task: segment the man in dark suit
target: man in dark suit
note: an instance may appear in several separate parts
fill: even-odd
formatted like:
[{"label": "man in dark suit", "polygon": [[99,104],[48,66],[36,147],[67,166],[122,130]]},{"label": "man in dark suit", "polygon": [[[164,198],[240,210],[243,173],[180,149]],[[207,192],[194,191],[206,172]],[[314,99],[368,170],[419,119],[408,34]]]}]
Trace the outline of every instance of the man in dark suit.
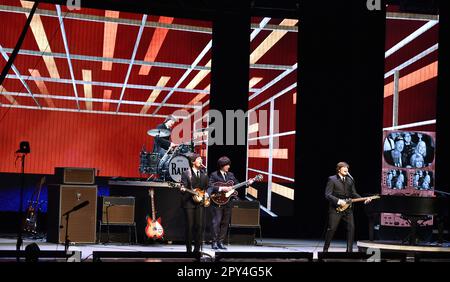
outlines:
[{"label": "man in dark suit", "polygon": [[[176,146],[176,144],[172,143],[170,137],[171,136],[161,137],[157,136],[154,140],[154,144],[153,151],[154,152],[158,153],[161,158],[165,154],[169,148]],[[171,131],[171,129],[177,121],[177,120],[173,115],[169,115],[162,124],[157,125],[157,129],[162,129],[166,130]]]},{"label": "man in dark suit", "polygon": [[[223,243],[227,234],[229,224],[231,216],[231,200],[226,204],[220,206],[212,202],[211,204],[212,210],[212,249],[226,249]],[[219,183],[226,183],[230,180],[234,185],[239,183],[232,172],[229,171],[231,165],[231,161],[228,157],[224,156],[217,161],[218,170],[210,174],[209,183],[208,194],[212,195],[214,193],[223,192],[227,192],[231,190],[229,186],[220,186]],[[252,182],[251,180],[249,186]]]},{"label": "man in dark suit", "polygon": [[[204,207],[199,203],[194,202],[191,194],[186,192],[185,189],[192,189],[199,188],[205,192],[208,188],[208,175],[202,169],[202,158],[197,154],[190,155],[191,169],[187,170],[182,173],[181,180],[184,188],[181,188],[182,194],[182,206],[185,212],[186,225],[185,232],[185,241],[188,254],[192,252],[192,240],[194,240],[194,252],[200,252],[203,232],[203,221]],[[204,197],[209,197],[206,193]]]},{"label": "man in dark suit", "polygon": [[[352,208],[350,207],[343,212],[337,212],[336,209],[338,206],[342,206],[346,204],[345,199],[354,198],[359,198],[360,196],[356,191],[355,186],[355,182],[348,172],[349,166],[346,162],[338,162],[336,169],[336,175],[330,176],[328,180],[325,193],[325,197],[329,202],[329,212],[328,210],[329,220],[323,251],[327,252],[335,232],[336,231],[341,219],[343,219],[346,224],[347,236],[347,252],[353,252],[354,227],[354,221]],[[370,199],[367,199],[364,204],[370,203]]]}]

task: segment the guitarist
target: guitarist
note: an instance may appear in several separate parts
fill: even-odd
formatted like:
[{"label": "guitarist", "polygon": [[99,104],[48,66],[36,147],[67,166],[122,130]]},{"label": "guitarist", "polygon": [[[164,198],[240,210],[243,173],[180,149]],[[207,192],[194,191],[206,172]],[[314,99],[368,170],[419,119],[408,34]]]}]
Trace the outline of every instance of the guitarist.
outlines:
[{"label": "guitarist", "polygon": [[[186,247],[188,253],[192,253],[192,240],[194,240],[194,252],[200,252],[200,247],[202,242],[203,224],[203,218],[204,208],[200,203],[195,203],[190,193],[183,193],[182,200],[182,206],[185,212],[186,223],[185,236]],[[208,176],[202,169],[202,159],[200,155],[196,154],[192,154],[190,157],[191,168],[183,172],[181,178],[182,183],[185,188],[181,188],[182,193],[187,187],[189,189],[201,188],[201,190],[206,191],[208,187]],[[209,195],[205,193],[205,198]]]},{"label": "guitarist", "polygon": [[[212,249],[216,250],[219,249],[225,250],[226,248],[223,244],[224,239],[227,234],[229,224],[231,216],[231,202],[229,202],[223,206],[219,206],[213,202],[211,203],[212,209],[212,230],[213,234],[212,243]],[[229,171],[231,165],[231,161],[228,157],[224,156],[217,161],[218,170],[210,174],[209,183],[208,194],[211,194],[219,192],[229,192],[231,187],[224,186],[222,187],[214,184],[219,183],[225,183],[231,180],[235,184],[240,183],[235,177],[233,173]],[[249,185],[254,181],[250,180]]]},{"label": "guitarist", "polygon": [[[354,198],[360,198],[360,195],[356,192],[354,180],[353,180],[348,171],[350,166],[345,162],[339,162],[336,167],[336,175],[330,176],[326,187],[325,198],[329,201],[328,222],[328,226],[325,238],[325,243],[323,248],[323,252],[327,252],[335,232],[336,231],[341,219],[343,219],[346,224],[347,238],[347,252],[352,252],[353,248],[354,230],[354,221],[352,208],[350,207],[343,212],[339,213],[336,211],[336,207],[345,205],[346,203],[345,199]],[[366,204],[372,200],[369,198],[364,203]]]}]

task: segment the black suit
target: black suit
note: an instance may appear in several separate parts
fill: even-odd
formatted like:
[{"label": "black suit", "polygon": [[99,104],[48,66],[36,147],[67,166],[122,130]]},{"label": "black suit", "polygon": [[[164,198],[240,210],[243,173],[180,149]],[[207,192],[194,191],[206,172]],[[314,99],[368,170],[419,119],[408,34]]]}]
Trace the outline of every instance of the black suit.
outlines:
[{"label": "black suit", "polygon": [[[158,153],[161,158],[169,148],[171,144],[170,137],[171,136],[166,136],[168,137],[155,137],[154,142],[153,152],[154,152]],[[165,129],[170,131],[170,130],[166,125],[165,123],[164,123],[157,126],[157,129]]]},{"label": "black suit", "polygon": [[[231,201],[221,207],[212,202],[212,237],[213,243],[223,243],[227,234],[229,224],[231,216]],[[233,185],[238,183],[238,181],[235,177],[233,173],[229,172],[226,173],[225,179],[220,171],[216,171],[210,174],[209,183],[208,194],[211,195],[215,193],[219,192],[219,187],[213,185],[218,182],[224,182],[233,181]]]},{"label": "black suit", "polygon": [[[187,192],[182,192],[182,206],[185,212],[186,223],[185,236],[185,240],[186,244],[187,252],[192,252],[192,240],[194,240],[194,252],[199,252],[202,241],[203,227],[203,219],[204,207],[199,204],[195,203],[193,199],[191,194]],[[200,173],[200,177],[197,177],[192,170],[188,170],[182,173],[181,180],[183,186],[189,189],[201,188],[203,190],[207,190],[208,186],[208,177],[206,173],[202,171]]]},{"label": "black suit", "polygon": [[361,196],[356,192],[354,181],[347,175],[344,183],[339,175],[333,175],[328,178],[325,194],[326,199],[329,201],[329,221],[326,236],[325,238],[324,251],[327,251],[330,245],[332,239],[341,219],[342,219],[346,222],[347,238],[347,251],[351,253],[352,249],[354,236],[354,223],[353,212],[351,207],[345,211],[340,213],[336,211],[337,204],[339,199],[358,198]]}]

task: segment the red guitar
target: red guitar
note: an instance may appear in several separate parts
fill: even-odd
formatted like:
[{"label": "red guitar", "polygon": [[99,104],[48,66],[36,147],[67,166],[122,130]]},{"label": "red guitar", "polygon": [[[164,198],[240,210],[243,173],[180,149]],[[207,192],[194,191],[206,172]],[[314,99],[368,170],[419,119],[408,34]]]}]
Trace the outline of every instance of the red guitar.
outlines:
[{"label": "red guitar", "polygon": [[147,237],[155,240],[158,239],[162,239],[164,235],[164,230],[161,224],[161,218],[156,219],[156,216],[154,200],[154,191],[153,189],[149,189],[149,194],[151,198],[152,213],[152,217],[147,216],[147,225],[145,229],[145,233]]}]

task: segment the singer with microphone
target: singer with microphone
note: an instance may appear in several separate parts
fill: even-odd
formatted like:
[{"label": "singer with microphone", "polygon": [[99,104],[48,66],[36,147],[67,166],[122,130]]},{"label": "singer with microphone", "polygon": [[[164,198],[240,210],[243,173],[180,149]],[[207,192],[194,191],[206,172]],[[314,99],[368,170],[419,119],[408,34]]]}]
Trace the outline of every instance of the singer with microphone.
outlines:
[{"label": "singer with microphone", "polygon": [[[197,188],[204,192],[204,197],[210,197],[206,192],[208,185],[208,176],[204,170],[202,170],[202,159],[200,155],[194,153],[189,156],[191,168],[182,173],[181,181],[183,185],[182,192],[183,192],[181,201],[185,216],[186,221],[185,228],[185,239],[186,249],[188,253],[199,253],[201,250],[203,239],[203,225],[204,207],[200,203],[196,203],[190,194],[185,192],[187,188],[193,190]],[[192,250],[192,244],[194,241],[194,250]]]},{"label": "singer with microphone", "polygon": [[[351,207],[342,212],[339,212],[335,209],[339,206],[344,206],[346,203],[346,199],[356,198],[360,198],[360,195],[356,192],[354,179],[351,176],[349,172],[349,165],[345,162],[339,162],[336,167],[336,174],[328,178],[328,180],[325,191],[325,198],[329,201],[328,222],[328,226],[325,238],[325,243],[323,249],[324,253],[328,251],[332,239],[342,218],[346,224],[347,238],[347,252],[353,252],[354,228],[354,222],[353,211]],[[366,204],[370,202],[370,197],[364,203]]]}]

